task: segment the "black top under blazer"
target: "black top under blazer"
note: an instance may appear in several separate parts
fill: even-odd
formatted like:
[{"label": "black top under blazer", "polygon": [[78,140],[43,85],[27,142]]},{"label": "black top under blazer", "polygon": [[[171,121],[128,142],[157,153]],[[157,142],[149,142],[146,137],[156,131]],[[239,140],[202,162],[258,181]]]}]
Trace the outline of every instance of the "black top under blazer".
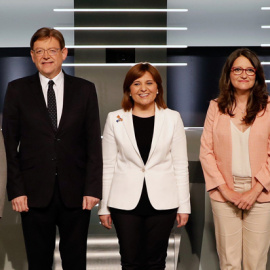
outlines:
[{"label": "black top under blazer", "polygon": [[66,206],[72,208],[82,206],[83,195],[101,198],[102,168],[101,137],[98,106],[96,92],[94,84],[83,79],[64,74],[64,98],[62,114],[58,129],[54,131],[47,109],[38,73],[37,74],[10,82],[6,94],[3,113],[3,132],[7,154],[8,170],[8,181],[7,188],[9,200],[26,194],[29,207],[46,207],[52,198],[57,174],[58,183],[62,199]]}]

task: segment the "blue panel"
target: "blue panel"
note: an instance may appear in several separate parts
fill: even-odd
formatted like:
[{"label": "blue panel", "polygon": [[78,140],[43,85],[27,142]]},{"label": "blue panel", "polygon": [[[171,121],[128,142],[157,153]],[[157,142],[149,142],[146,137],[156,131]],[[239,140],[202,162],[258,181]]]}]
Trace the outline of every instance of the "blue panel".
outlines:
[{"label": "blue panel", "polygon": [[[15,79],[31,75],[37,72],[37,70],[31,59],[30,54],[29,56],[23,55],[25,56],[18,56],[14,57],[10,56],[2,56],[2,58],[0,54],[0,113],[2,113],[3,107],[4,98],[6,90],[8,83],[9,82]],[[65,67],[64,70],[67,74],[74,75],[74,68],[72,67]],[[73,56],[69,56],[66,61],[69,62],[73,62]]]}]

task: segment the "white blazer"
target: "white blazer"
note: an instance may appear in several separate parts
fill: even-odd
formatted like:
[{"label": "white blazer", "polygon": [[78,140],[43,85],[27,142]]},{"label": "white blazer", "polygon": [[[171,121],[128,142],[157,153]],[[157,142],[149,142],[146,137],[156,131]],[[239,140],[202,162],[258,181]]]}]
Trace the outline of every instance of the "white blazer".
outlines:
[{"label": "white blazer", "polygon": [[156,105],[155,112],[155,117],[154,130],[151,148],[147,162],[145,165],[142,159],[136,141],[131,110],[127,112],[120,110],[109,113],[105,125],[102,143],[103,149],[103,195],[99,207],[99,215],[111,214],[108,207],[111,207],[126,210],[131,210],[135,208],[139,201],[142,191],[144,179],[145,179],[150,202],[155,209],[160,210],[178,208],[178,213],[190,213],[190,201],[188,171],[188,164],[186,138],[183,123],[178,112],[168,109],[159,109]]}]

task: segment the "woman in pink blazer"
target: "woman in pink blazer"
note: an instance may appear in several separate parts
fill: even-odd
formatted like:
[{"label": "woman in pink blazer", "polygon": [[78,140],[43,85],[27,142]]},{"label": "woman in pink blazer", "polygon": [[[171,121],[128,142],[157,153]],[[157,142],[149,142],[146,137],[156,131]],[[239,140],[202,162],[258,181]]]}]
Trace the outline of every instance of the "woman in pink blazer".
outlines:
[{"label": "woman in pink blazer", "polygon": [[210,195],[214,220],[217,248],[221,270],[241,269],[241,263],[244,270],[266,270],[267,256],[270,243],[270,156],[270,108],[263,69],[256,54],[245,48],[234,51],[228,58],[224,66],[220,80],[220,93],[218,98],[210,102],[201,139],[200,159],[205,177],[206,188]]},{"label": "woman in pink blazer", "polygon": [[178,112],[168,109],[163,99],[163,90],[161,77],[157,69],[148,63],[141,63],[134,66],[128,71],[124,83],[124,94],[122,102],[122,109],[109,113],[104,130],[102,143],[103,149],[103,195],[100,204],[99,214],[102,225],[108,229],[112,227],[113,222],[119,239],[122,270],[164,270],[170,232],[176,219],[179,228],[187,223],[190,211],[190,202],[188,172],[188,163],[185,132],[181,118]]}]

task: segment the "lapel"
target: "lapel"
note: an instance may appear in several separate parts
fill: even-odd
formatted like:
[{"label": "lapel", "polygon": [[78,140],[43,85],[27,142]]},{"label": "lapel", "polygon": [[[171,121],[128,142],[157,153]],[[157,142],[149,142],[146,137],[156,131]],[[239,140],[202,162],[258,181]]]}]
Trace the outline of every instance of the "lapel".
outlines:
[{"label": "lapel", "polygon": [[[164,120],[164,110],[162,109],[158,109],[157,105],[155,105],[155,118],[153,135],[151,147],[147,162],[149,161],[154,151],[158,141],[160,134],[161,133]],[[123,122],[126,132],[131,143],[135,151],[140,158],[142,162],[143,162],[137,145],[134,128],[132,116],[132,108],[130,111],[124,112],[123,117]]]},{"label": "lapel", "polygon": [[68,75],[63,71],[64,75],[64,89],[63,104],[63,108],[61,117],[57,131],[58,134],[63,128],[64,123],[65,124],[68,119],[68,115],[72,112],[72,108],[71,107],[73,103],[73,93],[74,95],[73,86],[73,82],[72,77]]},{"label": "lapel", "polygon": [[162,130],[162,128],[164,121],[164,109],[158,109],[157,105],[155,103],[155,117],[154,128],[152,142],[150,151],[147,162],[147,164],[149,160],[150,160],[153,153],[155,149],[159,138]]},{"label": "lapel", "polygon": [[231,125],[231,117],[227,114],[221,114],[218,110],[219,120],[219,128],[221,128],[222,129],[218,132],[222,132],[222,136],[221,137],[219,141],[218,139],[218,146],[216,146],[223,150],[222,151],[223,163],[227,162],[227,170],[231,175],[232,169],[232,144]]},{"label": "lapel", "polygon": [[253,172],[255,167],[258,162],[256,153],[258,152],[258,146],[256,142],[257,142],[260,137],[261,132],[265,132],[266,135],[268,131],[266,130],[269,128],[263,129],[268,126],[266,118],[267,119],[269,116],[269,112],[268,105],[265,112],[259,112],[250,128],[249,141],[248,139],[249,151],[249,156],[252,176],[254,176]]},{"label": "lapel", "polygon": [[29,87],[30,87],[30,90],[34,99],[34,103],[38,110],[41,111],[41,114],[45,122],[48,124],[48,128],[49,128],[54,132],[53,126],[50,118],[48,112],[42,89],[40,81],[39,74],[37,73],[33,76],[32,76]]},{"label": "lapel", "polygon": [[129,139],[135,151],[142,161],[140,154],[137,144],[135,136],[135,134],[133,122],[132,113],[132,109],[129,111],[124,112],[123,117],[123,124],[124,126]]},{"label": "lapel", "polygon": [[[31,79],[30,89],[31,89],[36,104],[39,110],[41,110],[41,113],[44,119],[44,121],[48,123],[48,129],[49,127],[54,134],[55,132],[48,113],[48,112],[41,85],[38,73],[36,73]],[[72,104],[73,96],[72,97],[74,91],[72,91],[73,87],[73,82],[72,77],[71,77],[64,73],[64,86],[63,109],[61,117],[58,128],[56,133],[60,133],[59,132],[63,127],[64,123],[67,121],[69,112],[71,111],[71,108],[70,108]]]}]

